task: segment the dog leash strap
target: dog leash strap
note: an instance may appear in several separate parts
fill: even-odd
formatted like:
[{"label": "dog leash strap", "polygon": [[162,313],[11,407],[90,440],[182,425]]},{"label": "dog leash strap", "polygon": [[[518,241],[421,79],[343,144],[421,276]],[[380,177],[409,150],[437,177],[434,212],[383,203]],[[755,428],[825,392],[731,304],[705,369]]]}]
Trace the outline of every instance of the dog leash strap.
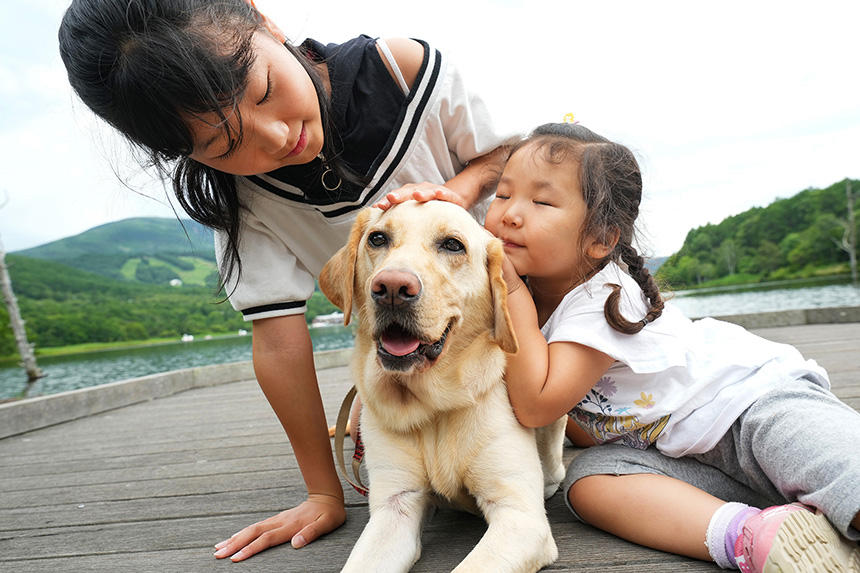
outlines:
[{"label": "dog leash strap", "polygon": [[[363,444],[357,438],[356,449],[356,453],[353,457],[352,467],[357,483],[352,481],[347,472],[344,457],[344,444],[346,432],[346,428],[350,415],[351,406],[357,393],[355,386],[353,386],[346,395],[342,403],[337,419],[334,440],[335,454],[338,465],[342,475],[347,482],[362,495],[367,496],[369,492],[369,488],[362,482],[359,471],[361,460],[363,456]],[[352,430],[358,435],[358,427]]]}]

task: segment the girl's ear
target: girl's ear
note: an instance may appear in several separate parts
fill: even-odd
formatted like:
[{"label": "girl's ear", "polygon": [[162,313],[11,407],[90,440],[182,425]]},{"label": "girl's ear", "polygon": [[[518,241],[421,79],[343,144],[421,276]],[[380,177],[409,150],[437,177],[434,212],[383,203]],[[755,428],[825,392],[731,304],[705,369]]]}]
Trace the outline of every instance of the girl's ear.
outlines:
[{"label": "girl's ear", "polygon": [[595,239],[590,239],[590,242],[586,249],[587,256],[595,260],[601,260],[610,254],[616,246],[620,236],[620,231],[617,229],[612,229],[606,238],[605,242],[601,242]]}]

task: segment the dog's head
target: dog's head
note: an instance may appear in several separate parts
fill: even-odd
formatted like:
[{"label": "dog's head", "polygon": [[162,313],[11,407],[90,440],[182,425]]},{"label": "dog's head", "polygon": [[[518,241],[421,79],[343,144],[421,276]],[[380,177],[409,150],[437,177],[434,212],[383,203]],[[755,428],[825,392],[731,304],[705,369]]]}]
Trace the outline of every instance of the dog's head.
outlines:
[{"label": "dog's head", "polygon": [[[387,210],[366,209],[359,213],[348,242],[323,268],[319,281],[323,293],[344,312],[347,323],[354,306],[359,320],[356,352],[375,352],[376,361],[383,374],[393,376],[400,380],[441,366],[449,355],[458,355],[478,339],[509,352],[516,352],[517,345],[506,306],[506,287],[502,278],[503,249],[500,242],[484,229],[463,208],[441,201],[418,203],[410,201]],[[360,340],[370,341],[374,348],[361,349]]]}]

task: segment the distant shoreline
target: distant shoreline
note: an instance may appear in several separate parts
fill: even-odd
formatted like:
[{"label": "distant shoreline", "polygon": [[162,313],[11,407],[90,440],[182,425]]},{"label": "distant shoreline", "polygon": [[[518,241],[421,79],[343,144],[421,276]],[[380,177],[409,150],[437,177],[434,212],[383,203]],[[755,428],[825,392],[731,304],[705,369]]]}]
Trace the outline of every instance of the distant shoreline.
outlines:
[{"label": "distant shoreline", "polygon": [[838,274],[813,277],[788,279],[771,281],[716,285],[712,284],[674,289],[667,289],[666,293],[682,294],[686,296],[691,296],[752,290],[766,290],[780,288],[819,286],[834,284],[851,284],[851,274]]},{"label": "distant shoreline", "polygon": [[[151,339],[140,341],[103,342],[85,343],[58,347],[36,348],[36,358],[44,358],[84,354],[99,352],[120,351],[137,348],[143,348],[177,344],[193,344],[193,342],[239,338],[250,336],[250,330],[247,335],[243,335],[231,333],[226,333],[195,335],[195,340],[186,342],[176,337]],[[12,365],[20,360],[18,354],[0,357],[0,366],[7,366]]]},{"label": "distant shoreline", "polygon": [[[215,333],[194,335],[194,341],[185,341],[176,337],[151,339],[140,341],[96,342],[56,347],[36,348],[36,358],[48,358],[101,352],[120,351],[132,349],[153,347],[177,344],[192,344],[196,342],[251,337],[251,331],[249,327],[247,334],[225,333]],[[0,367],[16,365],[20,360],[18,353],[0,357]],[[340,325],[321,325],[313,328],[323,329],[332,326]]]}]

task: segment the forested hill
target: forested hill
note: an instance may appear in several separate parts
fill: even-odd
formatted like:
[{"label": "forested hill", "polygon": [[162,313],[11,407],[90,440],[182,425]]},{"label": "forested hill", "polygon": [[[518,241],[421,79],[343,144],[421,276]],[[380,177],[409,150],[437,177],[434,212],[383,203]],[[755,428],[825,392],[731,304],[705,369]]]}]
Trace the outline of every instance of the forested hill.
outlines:
[{"label": "forested hill", "polygon": [[[183,221],[188,237],[176,219],[140,218],[102,225],[78,235],[8,255],[6,261],[29,337],[36,349],[85,343],[135,341],[163,338],[179,339],[183,334],[203,335],[236,332],[250,327],[224,298],[215,294],[218,278],[211,231],[191,221]],[[315,292],[308,304],[307,320],[336,310],[321,293]],[[0,358],[16,353],[12,329],[0,326]],[[0,304],[0,325],[9,325],[5,306]]]},{"label": "forested hill", "polygon": [[92,272],[115,279],[165,285],[177,278],[187,284],[212,287],[217,284],[217,276],[212,231],[193,221],[168,218],[131,218],[98,226],[80,234],[15,253],[20,255],[59,262],[75,268]]},{"label": "forested hill", "polygon": [[[113,279],[69,267],[60,263],[12,254],[5,258],[30,341],[38,348],[93,342],[111,342],[181,337],[185,333],[235,333],[240,328],[249,328],[240,315],[227,303],[218,304],[212,288],[183,286],[178,287],[151,285]],[[0,356],[8,356],[16,351],[11,329],[3,327],[0,331]],[[0,322],[8,324],[7,310],[3,306],[0,310]]]},{"label": "forested hill", "polygon": [[65,260],[91,254],[124,254],[141,252],[151,254],[162,252],[193,255],[214,259],[213,231],[189,219],[181,220],[170,218],[130,218],[95,227],[77,235],[18,252],[25,256],[54,260]]},{"label": "forested hill", "polygon": [[[778,199],[766,207],[756,207],[725,219],[718,224],[710,224],[690,230],[681,249],[666,260],[657,273],[657,277],[674,289],[704,284],[733,284],[849,273],[848,253],[839,246],[847,226],[846,185],[850,184],[854,197],[860,196],[860,181],[846,179],[823,189],[809,188],[787,199]],[[854,201],[855,221],[860,224],[860,202]]]}]

